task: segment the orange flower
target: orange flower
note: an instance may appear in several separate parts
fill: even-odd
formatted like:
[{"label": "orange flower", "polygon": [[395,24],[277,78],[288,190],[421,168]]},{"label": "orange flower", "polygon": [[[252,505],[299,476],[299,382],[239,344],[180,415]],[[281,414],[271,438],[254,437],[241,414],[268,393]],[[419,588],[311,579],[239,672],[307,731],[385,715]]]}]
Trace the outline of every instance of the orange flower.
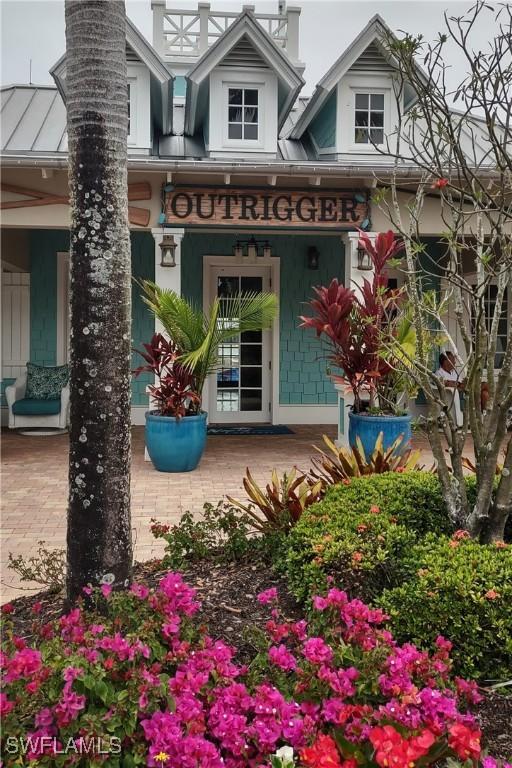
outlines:
[{"label": "orange flower", "polygon": [[496,591],[494,589],[490,589],[485,593],[484,597],[489,600],[494,600],[500,597],[500,594]]},{"label": "orange flower", "polygon": [[499,549],[507,548],[508,545],[503,541],[501,540],[499,540],[495,542],[495,547]]},{"label": "orange flower", "polygon": [[441,189],[447,186],[449,182],[448,179],[444,178],[438,178],[431,186],[432,189]]},{"label": "orange flower", "polygon": [[376,514],[380,513],[380,507],[377,505],[372,505],[370,508],[370,513]]},{"label": "orange flower", "polygon": [[342,484],[348,486],[351,484],[351,480],[346,478],[342,480]]},{"label": "orange flower", "polygon": [[329,736],[324,734],[320,734],[312,746],[303,748],[300,753],[300,757],[303,764],[309,768],[341,768],[341,763],[337,747],[335,741]]},{"label": "orange flower", "polygon": [[366,531],[368,528],[369,527],[365,524],[361,524],[357,526],[357,531],[361,533],[362,532]]},{"label": "orange flower", "polygon": [[358,563],[362,561],[363,557],[363,555],[361,552],[357,551],[355,552],[354,552],[352,556],[352,560],[354,563]]}]

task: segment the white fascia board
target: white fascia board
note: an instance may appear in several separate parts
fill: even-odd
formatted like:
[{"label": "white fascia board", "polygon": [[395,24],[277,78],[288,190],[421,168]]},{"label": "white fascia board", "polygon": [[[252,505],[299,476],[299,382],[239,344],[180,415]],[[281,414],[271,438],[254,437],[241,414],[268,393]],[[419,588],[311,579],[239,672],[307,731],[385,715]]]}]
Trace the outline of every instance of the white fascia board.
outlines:
[{"label": "white fascia board", "polygon": [[[318,113],[328,97],[340,80],[357,60],[371,43],[376,43],[383,55],[395,67],[397,61],[383,49],[381,40],[383,32],[395,38],[394,34],[379,14],[375,14],[365,27],[334,63],[317,85],[311,99],[306,108],[289,134],[288,138],[295,139],[300,139],[311,122]],[[426,81],[426,76],[422,69],[417,65],[418,71]]]},{"label": "white fascia board", "polygon": [[204,54],[186,77],[187,85],[185,124],[185,134],[194,135],[196,127],[196,121],[197,93],[200,85],[216,66],[220,64],[224,58],[245,34],[290,92],[290,96],[286,99],[285,104],[279,116],[279,127],[283,125],[289,111],[304,83],[303,79],[285,55],[260,25],[255,21],[250,12],[244,11],[239,17]]},{"label": "white fascia board", "polygon": [[49,71],[50,74],[54,80],[58,90],[65,104],[66,93],[65,84],[66,60],[66,54],[63,54],[59,59]]}]

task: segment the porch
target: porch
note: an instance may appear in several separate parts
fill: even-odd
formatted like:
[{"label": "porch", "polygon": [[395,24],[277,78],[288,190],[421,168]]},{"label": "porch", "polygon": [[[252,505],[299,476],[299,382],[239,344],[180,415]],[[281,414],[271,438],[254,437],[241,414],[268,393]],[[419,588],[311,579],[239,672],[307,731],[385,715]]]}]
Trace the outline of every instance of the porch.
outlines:
[{"label": "porch", "polygon": [[[226,494],[244,498],[242,479],[248,465],[258,482],[267,483],[274,467],[281,473],[296,464],[300,469],[309,467],[313,444],[320,445],[324,433],[335,438],[336,426],[301,425],[291,427],[293,434],[277,436],[209,436],[205,454],[198,469],[191,473],[175,475],[156,472],[151,463],[144,461],[144,428],[132,427],[132,524],[136,559],[142,561],[160,555],[163,550],[162,542],[154,539],[150,531],[150,521],[153,516],[164,523],[175,523],[184,511],[200,512],[205,501],[215,503]],[[27,436],[3,429],[2,434],[3,457],[1,565],[2,583],[1,594],[3,602],[22,595],[17,578],[7,567],[9,553],[28,557],[35,554],[38,541],[44,540],[49,547],[65,547],[66,532],[68,435]],[[423,461],[428,467],[433,460],[426,442],[418,437],[414,443],[422,449]]]}]

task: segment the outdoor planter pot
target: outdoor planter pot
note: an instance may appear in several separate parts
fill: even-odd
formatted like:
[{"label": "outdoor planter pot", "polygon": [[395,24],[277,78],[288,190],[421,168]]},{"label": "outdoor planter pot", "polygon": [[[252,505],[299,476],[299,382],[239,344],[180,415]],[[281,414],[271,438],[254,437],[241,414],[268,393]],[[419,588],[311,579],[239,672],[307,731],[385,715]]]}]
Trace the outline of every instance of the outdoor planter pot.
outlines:
[{"label": "outdoor planter pot", "polygon": [[192,471],[198,466],[205,448],[207,432],[207,412],[202,412],[195,416],[187,416],[177,419],[172,416],[161,416],[155,411],[147,411],[146,416],[145,439],[149,455],[154,466],[158,471],[175,473]]},{"label": "outdoor planter pot", "polygon": [[400,435],[404,437],[398,449],[398,453],[403,453],[410,445],[412,435],[410,415],[399,416],[389,415],[371,415],[349,411],[349,443],[351,447],[356,447],[356,437],[360,438],[367,458],[371,457],[380,432],[383,432],[383,447],[386,451]]}]

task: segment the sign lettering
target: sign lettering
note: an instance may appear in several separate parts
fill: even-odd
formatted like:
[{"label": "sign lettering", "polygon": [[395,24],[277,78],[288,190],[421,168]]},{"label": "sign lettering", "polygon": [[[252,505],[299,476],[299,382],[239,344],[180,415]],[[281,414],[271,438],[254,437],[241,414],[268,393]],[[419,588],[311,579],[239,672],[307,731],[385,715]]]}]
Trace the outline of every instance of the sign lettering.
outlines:
[{"label": "sign lettering", "polygon": [[249,226],[257,222],[262,226],[277,227],[302,227],[310,225],[323,228],[345,230],[360,227],[369,216],[369,202],[366,190],[328,190],[324,192],[300,191],[279,191],[245,190],[233,188],[182,188],[165,193],[165,218],[167,224],[216,225],[228,222]]}]

